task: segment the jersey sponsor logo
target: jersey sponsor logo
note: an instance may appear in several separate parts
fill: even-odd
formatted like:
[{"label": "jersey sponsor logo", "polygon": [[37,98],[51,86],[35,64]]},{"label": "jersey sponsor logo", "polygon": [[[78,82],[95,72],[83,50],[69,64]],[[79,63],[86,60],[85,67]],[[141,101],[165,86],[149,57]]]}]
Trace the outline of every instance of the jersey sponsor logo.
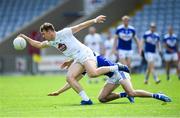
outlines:
[{"label": "jersey sponsor logo", "polygon": [[58,45],[58,49],[63,52],[64,51],[68,48],[67,47],[65,44],[59,43]]}]

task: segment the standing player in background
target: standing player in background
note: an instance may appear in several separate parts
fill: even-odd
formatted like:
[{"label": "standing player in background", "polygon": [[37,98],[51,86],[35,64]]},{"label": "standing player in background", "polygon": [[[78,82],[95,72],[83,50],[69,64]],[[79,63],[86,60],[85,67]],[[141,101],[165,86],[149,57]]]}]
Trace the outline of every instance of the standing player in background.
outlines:
[{"label": "standing player in background", "polygon": [[113,49],[114,39],[112,36],[111,32],[108,32],[107,37],[107,38],[104,42],[104,49],[105,55],[103,56],[113,62],[116,62],[117,58],[116,55],[111,53]]},{"label": "standing player in background", "polygon": [[137,44],[139,54],[140,52],[139,41],[136,35],[135,28],[133,26],[129,25],[129,23],[130,17],[128,16],[123,16],[122,19],[123,24],[117,27],[116,31],[114,44],[113,48],[113,52],[114,54],[116,49],[118,50],[119,62],[122,62],[120,63],[127,65],[130,69],[131,67],[131,58],[133,54],[132,47],[132,40],[134,39],[136,44]]},{"label": "standing player in background", "polygon": [[178,67],[178,43],[176,34],[174,34],[172,26],[170,26],[169,25],[168,32],[164,37],[163,41],[165,49],[164,58],[166,66],[167,81],[168,80],[170,79],[170,69],[171,61],[176,67],[176,69],[179,80],[180,80],[180,71]]},{"label": "standing player in background", "polygon": [[84,39],[84,44],[88,47],[94,52],[96,52],[100,54],[103,54],[102,50],[103,48],[103,42],[101,37],[99,33],[96,32],[96,28],[92,26],[92,27],[89,28],[89,34],[86,35]]},{"label": "standing player in background", "polygon": [[65,28],[57,32],[55,30],[54,26],[50,23],[45,23],[41,25],[40,30],[42,37],[47,41],[39,42],[41,41],[36,41],[30,38],[23,34],[18,35],[25,39],[28,43],[37,48],[41,48],[54,47],[67,57],[71,58],[71,59],[75,60],[75,63],[71,64],[71,65],[68,70],[66,78],[67,78],[67,81],[71,86],[76,93],[80,95],[82,99],[81,104],[83,105],[87,105],[92,104],[92,102],[89,98],[86,93],[76,79],[80,75],[81,75],[85,68],[87,72],[89,77],[95,77],[109,72],[113,72],[117,70],[122,70],[128,72],[129,72],[128,68],[124,65],[116,64],[118,65],[97,68],[97,63],[94,55],[92,50],[80,42],[74,35],[76,33],[96,23],[102,23],[106,20],[106,16],[100,15],[100,16],[71,27]]},{"label": "standing player in background", "polygon": [[156,31],[156,27],[155,23],[151,23],[150,28],[150,30],[146,31],[143,37],[142,44],[142,46],[145,45],[144,54],[145,52],[145,58],[147,62],[147,68],[146,72],[145,79],[144,83],[147,84],[148,84],[148,80],[151,72],[153,75],[153,77],[155,81],[157,84],[161,82],[160,81],[157,76],[154,69],[154,62],[156,61],[155,58],[157,54],[156,51],[156,47],[158,47],[160,53],[160,39],[159,35]]},{"label": "standing player in background", "polygon": [[[96,31],[96,28],[92,26],[92,27],[89,28],[89,34],[86,35],[84,39],[84,44],[88,47],[94,52],[96,52],[100,54],[103,54],[102,50],[103,48],[102,37],[101,39],[100,33],[99,35]],[[93,78],[95,79],[88,78],[88,83],[92,83],[94,79],[95,83],[98,83],[98,78]]]}]

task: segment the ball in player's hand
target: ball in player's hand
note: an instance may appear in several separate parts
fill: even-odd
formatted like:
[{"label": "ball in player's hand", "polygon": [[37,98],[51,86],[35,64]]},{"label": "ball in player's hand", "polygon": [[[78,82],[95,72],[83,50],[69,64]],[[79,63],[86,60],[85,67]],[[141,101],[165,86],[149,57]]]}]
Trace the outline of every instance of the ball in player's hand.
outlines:
[{"label": "ball in player's hand", "polygon": [[17,50],[22,50],[26,47],[27,43],[26,45],[26,40],[24,38],[20,37],[16,37],[13,42],[14,48]]}]

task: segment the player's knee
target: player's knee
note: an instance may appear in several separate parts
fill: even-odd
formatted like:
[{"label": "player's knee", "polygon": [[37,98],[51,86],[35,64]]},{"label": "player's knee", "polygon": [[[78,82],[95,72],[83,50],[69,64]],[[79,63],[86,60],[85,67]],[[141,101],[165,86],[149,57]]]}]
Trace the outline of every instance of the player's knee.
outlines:
[{"label": "player's knee", "polygon": [[93,71],[95,72],[88,73],[88,76],[91,78],[97,77],[98,76],[97,72]]},{"label": "player's knee", "polygon": [[127,94],[129,96],[133,96],[131,97],[135,96],[135,91],[133,89],[132,91],[128,91]]},{"label": "player's knee", "polygon": [[100,97],[98,98],[99,102],[104,103],[106,103],[108,101],[104,98]]},{"label": "player's knee", "polygon": [[70,82],[74,80],[75,78],[73,75],[67,74],[66,79],[67,82]]}]

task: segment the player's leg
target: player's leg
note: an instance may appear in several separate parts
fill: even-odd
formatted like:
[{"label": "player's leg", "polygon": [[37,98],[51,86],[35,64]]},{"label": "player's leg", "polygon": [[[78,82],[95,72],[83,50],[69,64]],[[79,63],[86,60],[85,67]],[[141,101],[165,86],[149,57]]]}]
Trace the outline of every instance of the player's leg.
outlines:
[{"label": "player's leg", "polygon": [[117,93],[113,93],[113,92],[119,85],[118,84],[106,83],[103,88],[100,92],[98,99],[101,103],[109,102],[110,101],[120,98],[120,95]]},{"label": "player's leg", "polygon": [[84,66],[86,70],[89,77],[93,78],[98,76],[101,75],[105,74],[109,72],[113,72],[117,70],[126,71],[124,72],[129,72],[129,70],[127,66],[118,64],[113,66],[105,66],[97,68],[97,64],[95,60],[89,59],[84,62]]},{"label": "player's leg", "polygon": [[131,58],[129,57],[126,58],[126,63],[130,70],[131,70]]},{"label": "player's leg", "polygon": [[86,104],[87,101],[87,104],[92,104],[91,100],[89,98],[86,93],[83,89],[81,85],[80,85],[76,79],[78,76],[84,72],[84,67],[79,63],[73,63],[69,68],[67,74],[67,81],[69,84],[73,89],[74,90],[80,95],[82,99],[81,104]]},{"label": "player's leg", "polygon": [[165,65],[166,69],[167,80],[171,79],[170,78],[170,61],[165,61]]},{"label": "player's leg", "polygon": [[135,90],[132,85],[130,78],[131,77],[127,77],[127,75],[124,75],[122,77],[124,76],[126,78],[120,81],[120,82],[123,88],[127,94],[128,96],[139,97],[156,98],[154,99],[156,99],[167,102],[171,102],[171,99],[167,96],[163,94],[157,93],[158,94],[153,94],[153,93],[142,90]]},{"label": "player's leg", "polygon": [[176,72],[179,79],[180,81],[180,66],[178,60],[178,55],[179,54],[175,53],[173,55],[173,64],[174,64],[176,68]]},{"label": "player's leg", "polygon": [[147,62],[147,69],[146,70],[144,83],[147,84],[148,84],[149,77],[151,72],[151,62]]},{"label": "player's leg", "polygon": [[154,62],[152,62],[150,66],[150,72],[151,72],[156,83],[157,84],[159,84],[161,82],[158,78],[157,73],[156,74],[155,69]]},{"label": "player's leg", "polygon": [[176,72],[179,79],[180,81],[180,69],[178,63],[178,61],[173,61],[173,63],[176,67]]}]

